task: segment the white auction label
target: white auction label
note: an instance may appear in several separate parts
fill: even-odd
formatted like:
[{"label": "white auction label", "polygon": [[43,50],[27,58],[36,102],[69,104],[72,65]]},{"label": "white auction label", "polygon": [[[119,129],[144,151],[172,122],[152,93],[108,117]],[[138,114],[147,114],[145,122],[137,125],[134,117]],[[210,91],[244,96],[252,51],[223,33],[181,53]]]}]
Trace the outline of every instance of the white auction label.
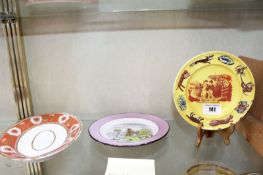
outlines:
[{"label": "white auction label", "polygon": [[108,161],[106,170],[105,175],[155,175],[155,160],[151,159],[136,159],[118,158],[108,158]]},{"label": "white auction label", "polygon": [[221,105],[219,104],[205,104],[203,105],[203,109],[202,113],[206,115],[221,115]]}]

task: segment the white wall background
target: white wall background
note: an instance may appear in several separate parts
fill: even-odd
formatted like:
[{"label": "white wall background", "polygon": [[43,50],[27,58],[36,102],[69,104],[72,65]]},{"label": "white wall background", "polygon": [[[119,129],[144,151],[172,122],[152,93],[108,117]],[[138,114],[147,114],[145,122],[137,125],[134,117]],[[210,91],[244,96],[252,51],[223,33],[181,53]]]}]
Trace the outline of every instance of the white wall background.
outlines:
[{"label": "white wall background", "polygon": [[179,30],[153,30],[97,32],[37,35],[35,36],[25,36],[25,42],[34,108],[36,114],[62,111],[77,114],[91,114],[83,118],[90,119],[96,119],[105,115],[126,112],[141,112],[155,114],[165,118],[172,118],[174,107],[172,97],[173,82],[181,66],[190,58],[200,53],[212,50],[223,50],[238,55],[250,56],[259,59],[263,59],[263,51],[261,47],[263,44],[263,31],[244,31],[232,29],[181,29]]}]

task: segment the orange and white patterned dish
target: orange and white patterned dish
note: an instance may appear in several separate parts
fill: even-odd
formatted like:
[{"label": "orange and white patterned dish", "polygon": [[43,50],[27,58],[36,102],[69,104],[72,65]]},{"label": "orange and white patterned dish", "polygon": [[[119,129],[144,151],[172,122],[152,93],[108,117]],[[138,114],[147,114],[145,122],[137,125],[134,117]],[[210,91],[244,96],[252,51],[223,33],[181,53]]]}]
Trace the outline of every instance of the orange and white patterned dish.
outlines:
[{"label": "orange and white patterned dish", "polygon": [[56,113],[54,114],[46,114],[38,116],[33,116],[29,118],[24,119],[8,129],[4,132],[0,138],[0,154],[6,157],[11,159],[32,162],[38,162],[43,161],[67,148],[70,144],[78,138],[81,132],[82,128],[82,124],[80,120],[73,116],[69,114],[61,113]]},{"label": "orange and white patterned dish", "polygon": [[197,127],[201,125],[203,130],[217,130],[226,128],[238,122],[246,113],[251,106],[255,95],[255,85],[253,76],[247,65],[239,58],[229,53],[218,51],[213,51],[211,52],[203,53],[193,58],[186,63],[179,72],[176,78],[173,92],[174,101],[177,109],[181,116],[190,124]]}]

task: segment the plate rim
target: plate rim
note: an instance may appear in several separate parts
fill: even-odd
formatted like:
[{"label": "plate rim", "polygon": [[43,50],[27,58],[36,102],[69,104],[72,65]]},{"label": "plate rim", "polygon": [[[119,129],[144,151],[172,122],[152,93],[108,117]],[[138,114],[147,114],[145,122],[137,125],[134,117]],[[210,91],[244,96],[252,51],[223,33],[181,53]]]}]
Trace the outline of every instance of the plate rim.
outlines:
[{"label": "plate rim", "polygon": [[[120,113],[116,114],[108,115],[95,121],[89,126],[88,131],[90,137],[96,141],[105,145],[116,147],[135,147],[147,145],[158,141],[163,138],[168,134],[170,130],[170,126],[168,122],[160,117],[152,114],[149,114],[137,112],[128,112],[126,113]],[[159,128],[159,129],[156,135],[158,134],[161,128],[160,127],[159,123],[156,122],[147,118],[146,116],[157,119],[158,120],[164,124],[166,128],[164,128],[165,130],[159,136],[154,139],[147,139],[143,141],[138,142],[126,143],[118,142],[107,139],[103,137],[99,134],[99,130],[101,127],[102,126],[108,122],[118,119],[127,118],[134,118],[145,119],[155,123]],[[125,117],[122,115],[140,115],[144,117]],[[100,139],[96,138],[96,136],[92,133],[93,131],[91,130],[94,130],[98,133],[95,133],[101,136]],[[108,141],[103,141],[102,139],[107,140]]]},{"label": "plate rim", "polygon": [[185,171],[185,173],[187,173],[196,167],[211,165],[211,166],[218,167],[222,169],[226,169],[226,171],[228,171],[232,173],[234,174],[232,175],[238,175],[233,168],[228,166],[229,165],[224,164],[224,163],[213,160],[212,161],[208,160],[204,160],[206,161],[201,161],[198,163],[193,164],[188,167]]},{"label": "plate rim", "polygon": [[[75,116],[75,115],[63,112],[59,112],[55,113],[46,113],[38,115],[34,115],[18,121],[11,125],[1,134],[0,135],[0,139],[2,138],[4,134],[6,134],[9,129],[13,128],[20,123],[24,122],[26,120],[30,120],[30,118],[38,116],[44,117],[43,116],[47,115],[52,116],[50,115],[60,114],[67,115],[75,119],[80,124],[79,131],[75,138],[66,144],[64,144],[58,148],[54,150],[47,153],[43,154],[39,156],[29,157],[25,157],[27,156],[23,155],[24,157],[13,158],[6,155],[1,152],[0,153],[4,158],[10,159],[15,161],[30,162],[34,163],[37,162],[42,162],[48,160],[54,156],[60,153],[70,146],[73,143],[79,138],[81,134],[83,129],[83,125],[82,121]],[[33,128],[44,124],[39,124],[36,126],[32,126],[34,127],[29,128],[24,132],[26,132]],[[68,134],[68,129],[66,128],[61,124],[60,123],[58,124],[62,126],[65,128]],[[57,122],[46,122],[48,123],[43,123],[46,124],[55,123]],[[19,140],[22,135],[18,137],[17,140]],[[68,135],[67,134],[67,136],[68,139]]]},{"label": "plate rim", "polygon": [[[240,63],[241,64],[246,66],[249,73],[252,81],[254,84],[253,93],[251,103],[241,117],[238,117],[238,119],[234,124],[238,123],[242,117],[243,118],[245,116],[251,107],[253,103],[253,101],[255,97],[256,88],[255,85],[255,80],[253,75],[249,67],[242,59],[237,56],[236,56],[231,53],[224,51],[217,50],[213,50],[211,51],[203,52],[199,54],[192,57],[182,65],[176,75],[173,85],[173,101],[176,108],[179,114],[186,122],[192,126],[197,127],[195,123],[194,125],[193,122],[189,122],[187,118],[187,116],[183,115],[181,111],[179,109],[179,105],[178,107],[176,96],[177,86],[179,78],[179,76],[190,63],[195,59],[203,55],[215,54],[228,55],[235,60],[238,60]],[[213,128],[212,126],[208,128],[201,127],[203,128],[201,129],[210,130],[219,130],[228,128],[231,126],[229,122],[229,126],[219,127],[215,127]],[[235,109],[234,109],[229,113],[231,114]],[[242,92],[242,97],[244,96]],[[222,66],[226,66],[224,65],[222,64]],[[241,99],[242,101],[242,98]]]}]

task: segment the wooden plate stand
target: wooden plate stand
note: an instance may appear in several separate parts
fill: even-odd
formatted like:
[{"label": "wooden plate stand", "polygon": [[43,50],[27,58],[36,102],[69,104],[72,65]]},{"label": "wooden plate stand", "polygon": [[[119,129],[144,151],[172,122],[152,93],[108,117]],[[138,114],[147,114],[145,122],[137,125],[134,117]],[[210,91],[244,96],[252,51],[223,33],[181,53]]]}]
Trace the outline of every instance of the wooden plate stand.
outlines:
[{"label": "wooden plate stand", "polygon": [[231,126],[225,129],[213,131],[211,130],[206,130],[202,129],[203,123],[200,123],[197,130],[197,141],[196,146],[198,149],[202,141],[204,135],[207,137],[205,138],[213,137],[215,133],[219,134],[223,139],[225,144],[227,145],[230,144],[230,136],[234,133],[235,129],[235,125],[233,124],[231,124]]}]

